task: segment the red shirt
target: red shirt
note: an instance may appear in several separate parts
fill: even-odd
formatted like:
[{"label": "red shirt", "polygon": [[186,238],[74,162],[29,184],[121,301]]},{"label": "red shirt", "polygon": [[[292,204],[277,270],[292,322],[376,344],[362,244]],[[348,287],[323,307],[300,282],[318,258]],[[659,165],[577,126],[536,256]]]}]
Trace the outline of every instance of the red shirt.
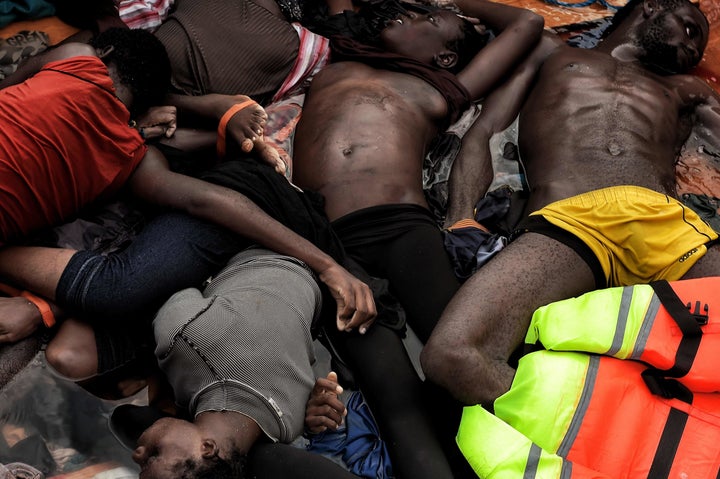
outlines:
[{"label": "red shirt", "polygon": [[115,96],[113,84],[106,67],[100,59],[92,56],[82,56],[49,63],[41,70],[23,83],[0,90],[0,244],[22,237],[33,231],[65,222],[90,203],[114,193],[123,185],[145,155],[146,147],[138,132],[129,126],[129,111]]}]

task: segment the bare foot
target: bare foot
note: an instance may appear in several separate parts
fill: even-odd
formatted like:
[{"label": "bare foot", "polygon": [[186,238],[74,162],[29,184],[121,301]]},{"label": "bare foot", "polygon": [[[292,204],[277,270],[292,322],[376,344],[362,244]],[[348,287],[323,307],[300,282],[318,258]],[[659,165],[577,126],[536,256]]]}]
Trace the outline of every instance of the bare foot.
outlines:
[{"label": "bare foot", "polygon": [[2,297],[0,300],[0,343],[11,343],[16,342],[29,336],[35,332],[42,324],[42,318],[39,310],[33,303],[22,297],[11,297],[13,298]]},{"label": "bare foot", "polygon": [[343,392],[342,388],[338,383],[337,373],[331,371],[326,378],[318,378],[312,391],[306,407],[306,415],[305,424],[307,429],[313,433],[319,433],[328,429],[335,430],[341,425],[347,412],[344,404],[337,396]]},{"label": "bare foot", "polygon": [[[227,124],[226,130],[228,138],[233,138],[245,153],[252,151],[255,141],[263,138],[265,124],[267,123],[267,114],[264,109],[258,104],[253,102],[240,110],[231,117]],[[241,104],[248,101],[253,101],[250,97],[243,95],[236,95],[230,98],[232,103],[228,105],[228,109],[235,104]]]}]

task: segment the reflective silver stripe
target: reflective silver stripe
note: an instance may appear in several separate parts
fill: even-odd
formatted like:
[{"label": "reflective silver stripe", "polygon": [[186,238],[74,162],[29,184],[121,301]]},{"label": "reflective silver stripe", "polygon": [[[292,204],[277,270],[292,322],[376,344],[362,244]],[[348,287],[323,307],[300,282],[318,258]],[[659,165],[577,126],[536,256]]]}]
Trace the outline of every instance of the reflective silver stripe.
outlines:
[{"label": "reflective silver stripe", "polygon": [[627,286],[623,288],[618,314],[616,328],[612,343],[609,349],[605,354],[609,356],[613,356],[619,352],[623,344],[624,337],[627,326],[631,303],[634,290],[632,286]]},{"label": "reflective silver stripe", "polygon": [[534,479],[536,476],[542,450],[539,446],[532,442],[528,456],[526,467],[524,472],[523,479]]},{"label": "reflective silver stripe", "polygon": [[654,324],[655,319],[658,313],[661,303],[656,294],[653,294],[645,316],[637,337],[634,349],[630,357],[630,359],[638,360],[644,351],[648,338]]},{"label": "reflective silver stripe", "polygon": [[599,356],[595,355],[589,355],[589,362],[585,381],[579,402],[565,436],[562,441],[556,453],[559,456],[566,457],[572,446],[578,433],[580,427],[584,420],[584,416],[587,411],[588,406],[594,390],[599,364]]}]

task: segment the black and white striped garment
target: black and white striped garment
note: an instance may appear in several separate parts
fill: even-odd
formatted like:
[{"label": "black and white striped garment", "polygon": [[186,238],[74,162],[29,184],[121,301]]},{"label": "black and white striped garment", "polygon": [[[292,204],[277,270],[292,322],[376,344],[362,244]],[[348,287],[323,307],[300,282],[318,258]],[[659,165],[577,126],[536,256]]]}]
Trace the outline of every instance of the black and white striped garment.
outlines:
[{"label": "black and white striped garment", "polygon": [[236,255],[202,292],[196,289],[185,289],[172,296],[159,311],[153,323],[157,346],[156,356],[175,393],[177,403],[194,417],[205,411],[236,411],[253,418],[271,440],[288,443],[303,433],[306,402],[314,384],[312,365],[315,361],[310,327],[321,306],[321,293],[313,274],[300,260],[257,248],[251,248]]}]

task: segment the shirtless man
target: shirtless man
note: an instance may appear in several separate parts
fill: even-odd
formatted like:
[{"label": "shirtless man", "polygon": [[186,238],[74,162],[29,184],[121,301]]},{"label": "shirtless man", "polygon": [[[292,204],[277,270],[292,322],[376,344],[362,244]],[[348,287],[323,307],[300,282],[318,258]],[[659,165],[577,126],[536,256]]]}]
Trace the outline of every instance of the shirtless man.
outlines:
[{"label": "shirtless man", "polygon": [[532,313],[540,306],[605,287],[720,274],[720,255],[717,247],[709,248],[718,235],[694,213],[676,200],[674,165],[680,149],[693,126],[702,127],[716,140],[720,132],[718,95],[699,78],[683,74],[699,62],[708,40],[709,22],[699,9],[685,0],[646,0],[632,3],[616,16],[612,30],[595,49],[583,50],[561,44],[548,55],[520,113],[519,144],[530,187],[529,213],[512,242],[464,284],[447,308],[420,357],[426,376],[466,403],[489,405],[510,388],[514,372],[508,361],[525,336]]},{"label": "shirtless man", "polygon": [[[455,121],[471,101],[483,97],[528,53],[541,35],[543,19],[528,11],[486,1],[461,0],[456,4],[464,13],[477,18],[498,36],[486,46],[471,41],[478,33],[469,22],[446,10],[409,10],[381,31],[378,49],[333,39],[334,62],[316,75],[307,94],[294,143],[294,181],[303,188],[318,191],[326,198],[325,209],[348,254],[372,275],[389,279],[390,289],[404,307],[410,326],[422,342],[426,341],[442,311],[459,286],[443,246],[441,232],[427,206],[422,189],[422,162],[430,143],[443,127]],[[431,402],[395,330],[376,326],[364,335],[339,335],[334,338],[374,413],[388,448],[397,477],[451,477],[451,473],[439,445],[453,446],[452,435],[439,440],[430,422],[435,419],[453,428],[450,409]]]}]

